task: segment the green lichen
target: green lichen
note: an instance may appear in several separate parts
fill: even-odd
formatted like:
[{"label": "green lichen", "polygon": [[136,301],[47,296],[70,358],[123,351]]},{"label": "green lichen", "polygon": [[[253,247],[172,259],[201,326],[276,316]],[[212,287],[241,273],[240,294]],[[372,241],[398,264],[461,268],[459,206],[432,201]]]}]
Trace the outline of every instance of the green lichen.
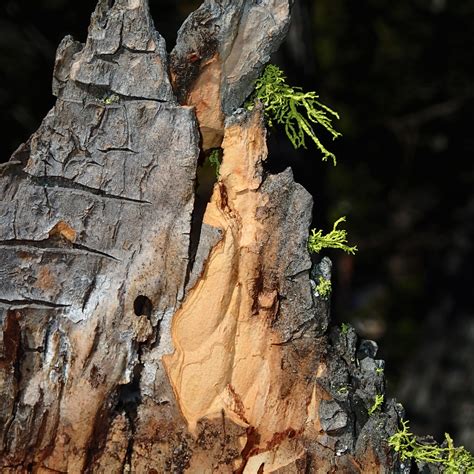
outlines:
[{"label": "green lichen", "polygon": [[329,280],[323,277],[324,276],[319,276],[318,284],[317,285],[315,289],[316,294],[321,297],[323,298],[327,298],[330,296],[332,289],[331,280]]},{"label": "green lichen", "polygon": [[327,150],[316,135],[313,127],[318,124],[328,131],[334,139],[342,135],[333,128],[332,117],[339,118],[337,113],[317,100],[319,96],[314,92],[303,92],[300,87],[292,87],[286,83],[286,78],[282,70],[274,65],[268,65],[260,78],[256,81],[254,93],[246,105],[248,109],[252,109],[257,98],[264,104],[266,117],[270,125],[274,122],[284,126],[286,134],[294,148],[306,147],[305,138],[309,137],[316,145],[323,155],[322,159],[325,161],[331,158],[336,166],[336,156]]},{"label": "green lichen", "polygon": [[464,447],[455,447],[452,439],[448,433],[445,433],[445,443],[441,446],[437,444],[424,444],[418,441],[415,435],[409,431],[408,421],[401,420],[401,426],[397,432],[389,438],[388,442],[389,446],[393,448],[395,452],[399,453],[401,461],[411,459],[417,462],[432,463],[444,467],[444,473],[449,474],[474,474],[474,456],[467,451]]},{"label": "green lichen", "polygon": [[341,217],[334,223],[332,231],[325,235],[323,235],[323,231],[321,230],[312,229],[308,241],[308,248],[311,253],[319,253],[324,248],[333,248],[340,249],[350,254],[354,254],[357,250],[357,246],[349,247],[347,244],[347,230],[337,229],[337,227],[341,222],[345,222],[346,217]]},{"label": "green lichen", "polygon": [[341,322],[341,332],[344,336],[345,335],[349,332],[350,326],[349,324],[343,322],[342,324]]},{"label": "green lichen", "polygon": [[381,407],[384,401],[384,397],[383,393],[382,395],[377,394],[374,401],[372,406],[368,409],[368,414],[371,415]]},{"label": "green lichen", "polygon": [[219,148],[214,148],[210,153],[207,158],[207,161],[211,167],[213,167],[215,171],[216,177],[219,177],[220,172],[221,158],[221,149]]},{"label": "green lichen", "polygon": [[109,95],[105,95],[102,100],[103,104],[107,105],[111,105],[120,101],[120,97],[116,94],[111,94]]}]

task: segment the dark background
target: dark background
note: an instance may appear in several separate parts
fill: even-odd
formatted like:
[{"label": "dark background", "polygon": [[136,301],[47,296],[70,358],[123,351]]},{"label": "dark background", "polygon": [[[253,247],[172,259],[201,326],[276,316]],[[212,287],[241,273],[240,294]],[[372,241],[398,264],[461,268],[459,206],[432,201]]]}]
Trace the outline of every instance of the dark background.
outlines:
[{"label": "dark background", "polygon": [[[362,336],[373,339],[380,344],[380,356],[386,360],[389,392],[403,403],[416,434],[433,434],[440,440],[444,431],[449,431],[457,442],[474,451],[474,291],[473,250],[474,227],[473,104],[474,1],[420,0],[296,0],[292,29],[284,46],[273,60],[285,69],[291,83],[320,93],[321,101],[339,112],[342,119],[335,125],[344,135],[333,143],[325,132],[319,132],[327,147],[336,153],[339,164],[322,163],[315,146],[296,153],[279,130],[271,130],[269,168],[274,172],[292,166],[296,179],[315,196],[314,226],[328,230],[339,216],[346,215],[350,242],[360,247],[356,257],[330,251],[326,252],[334,261],[333,317],[336,323],[351,322]],[[84,42],[95,0],[3,0],[0,6],[0,161],[6,161],[17,146],[28,138],[54,103],[50,87],[55,49],[66,33]],[[192,1],[150,0],[155,23],[171,50],[181,21],[201,2]]]}]

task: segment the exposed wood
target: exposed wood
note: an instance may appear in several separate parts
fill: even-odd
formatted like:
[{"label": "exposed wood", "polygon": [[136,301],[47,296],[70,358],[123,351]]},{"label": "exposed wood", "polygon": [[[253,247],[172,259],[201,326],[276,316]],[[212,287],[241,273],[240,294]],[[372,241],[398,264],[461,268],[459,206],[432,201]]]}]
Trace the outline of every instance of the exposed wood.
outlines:
[{"label": "exposed wood", "polygon": [[[35,133],[0,170],[0,310],[2,329],[0,343],[0,466],[4,472],[270,473],[395,472],[399,465],[389,452],[386,438],[395,431],[400,408],[391,401],[370,417],[367,413],[377,394],[384,393],[383,362],[375,360],[376,347],[369,341],[358,341],[354,331],[329,330],[329,303],[314,296],[311,279],[311,262],[306,246],[313,199],[288,170],[272,176],[262,166],[267,157],[265,126],[260,105],[250,112],[240,108],[272,51],[277,50],[287,31],[291,6],[289,0],[207,1],[184,23],[171,58],[170,78],[164,41],[154,29],[146,0],[100,0],[93,16],[85,46],[68,37],[59,45],[52,86],[58,101]],[[221,146],[223,161],[209,202],[195,202],[198,160],[202,151]],[[328,261],[322,261],[320,271],[330,272]]]}]

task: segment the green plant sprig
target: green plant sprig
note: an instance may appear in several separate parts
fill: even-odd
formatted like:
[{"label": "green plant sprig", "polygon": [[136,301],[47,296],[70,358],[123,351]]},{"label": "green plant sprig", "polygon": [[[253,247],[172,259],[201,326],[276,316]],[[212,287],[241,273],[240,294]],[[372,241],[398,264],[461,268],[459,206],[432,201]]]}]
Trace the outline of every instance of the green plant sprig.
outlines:
[{"label": "green plant sprig", "polygon": [[357,250],[357,246],[351,247],[347,245],[347,231],[342,229],[337,229],[337,227],[341,222],[345,222],[346,218],[345,217],[341,217],[334,223],[332,231],[325,235],[323,235],[323,231],[321,230],[312,229],[308,241],[308,248],[311,253],[319,253],[324,248],[333,248],[340,249],[349,254],[354,254]]},{"label": "green plant sprig", "polygon": [[342,135],[333,128],[331,115],[339,120],[339,114],[317,100],[319,96],[314,92],[303,92],[300,87],[292,87],[286,83],[286,78],[282,70],[276,66],[270,64],[265,69],[261,77],[256,81],[254,94],[247,105],[247,109],[252,109],[255,98],[259,100],[265,105],[265,115],[270,125],[274,122],[284,126],[287,135],[294,148],[306,147],[305,139],[307,135],[316,145],[323,155],[322,159],[325,161],[331,158],[336,166],[336,158],[334,154],[328,151],[315,134],[313,126],[319,124],[329,132],[334,139]]},{"label": "green plant sprig", "polygon": [[330,295],[332,291],[332,287],[331,280],[329,280],[323,277],[324,276],[319,276],[318,283],[315,289],[317,295],[321,297],[322,298],[327,299]]},{"label": "green plant sprig", "polygon": [[344,322],[342,323],[341,324],[341,332],[343,335],[347,335],[349,331],[350,327],[350,325]]},{"label": "green plant sprig", "polygon": [[382,394],[377,394],[375,397],[375,399],[372,406],[368,409],[368,412],[369,416],[371,415],[381,407],[384,401],[384,395]]},{"label": "green plant sprig", "polygon": [[437,464],[444,466],[446,474],[474,474],[474,457],[463,447],[455,447],[452,439],[448,433],[445,433],[446,447],[442,447],[437,444],[423,444],[419,442],[414,434],[409,431],[408,421],[401,420],[401,426],[397,432],[389,438],[388,443],[400,456],[401,460],[411,459],[421,462]]},{"label": "green plant sprig", "polygon": [[221,152],[219,148],[214,148],[207,157],[207,162],[208,162],[210,166],[214,168],[216,177],[218,178],[220,174],[221,158]]}]

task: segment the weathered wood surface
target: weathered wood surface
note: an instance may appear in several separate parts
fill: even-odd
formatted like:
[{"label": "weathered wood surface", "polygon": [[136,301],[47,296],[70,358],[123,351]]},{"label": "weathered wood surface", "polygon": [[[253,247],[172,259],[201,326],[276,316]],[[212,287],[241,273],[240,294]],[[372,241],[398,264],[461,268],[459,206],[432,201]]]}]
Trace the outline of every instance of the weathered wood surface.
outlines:
[{"label": "weathered wood surface", "polygon": [[[261,106],[250,112],[239,109],[272,51],[277,49],[288,29],[291,3],[287,0],[206,1],[183,25],[169,65],[163,38],[154,30],[146,0],[100,0],[92,18],[85,46],[67,36],[58,49],[52,88],[58,100],[35,134],[0,169],[0,324],[0,466],[3,472],[267,473],[394,472],[400,469],[385,441],[396,428],[398,407],[392,402],[370,417],[366,411],[385,389],[373,343],[358,341],[353,331],[329,330],[329,304],[313,295],[310,278],[311,263],[306,247],[313,199],[294,179],[290,170],[271,176],[262,169],[267,153]],[[221,146],[224,152],[219,176],[202,217],[195,202],[198,159],[204,150]]]}]

